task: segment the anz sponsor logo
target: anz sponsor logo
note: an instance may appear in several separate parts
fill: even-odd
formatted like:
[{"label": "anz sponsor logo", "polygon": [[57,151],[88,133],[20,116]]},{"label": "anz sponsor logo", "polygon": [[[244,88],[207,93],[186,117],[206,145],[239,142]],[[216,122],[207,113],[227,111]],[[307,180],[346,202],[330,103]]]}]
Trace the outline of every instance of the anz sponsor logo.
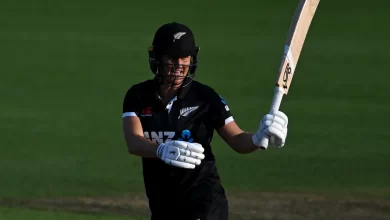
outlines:
[{"label": "anz sponsor logo", "polygon": [[[152,132],[145,131],[144,133],[144,137],[159,144],[166,143],[166,142],[174,140],[175,134],[177,133],[170,131],[160,131],[156,132],[152,131]],[[177,140],[189,142],[193,142],[194,140],[192,137],[191,131],[187,130],[183,130],[180,137]]]},{"label": "anz sponsor logo", "polygon": [[181,134],[181,137],[177,139],[179,140],[182,141],[190,142],[193,142],[194,140],[191,136],[191,132],[188,130],[183,130]]},{"label": "anz sponsor logo", "polygon": [[148,131],[144,132],[144,137],[159,144],[166,143],[164,142],[170,141],[174,138],[175,134],[175,132],[169,131],[160,131],[156,132],[152,131],[153,132],[146,132]]}]

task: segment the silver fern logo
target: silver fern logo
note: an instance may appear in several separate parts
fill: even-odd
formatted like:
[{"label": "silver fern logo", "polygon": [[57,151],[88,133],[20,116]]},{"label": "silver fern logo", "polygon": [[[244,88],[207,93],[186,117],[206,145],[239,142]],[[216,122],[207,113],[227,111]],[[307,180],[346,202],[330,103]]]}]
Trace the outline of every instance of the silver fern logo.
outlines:
[{"label": "silver fern logo", "polygon": [[197,109],[198,109],[199,106],[195,106],[193,107],[187,107],[183,108],[180,110],[180,114],[179,119],[181,116],[185,117],[189,115],[189,114]]},{"label": "silver fern logo", "polygon": [[174,38],[173,42],[175,42],[176,39],[180,39],[182,36],[186,34],[186,32],[177,32],[179,33],[175,33],[173,36]]}]

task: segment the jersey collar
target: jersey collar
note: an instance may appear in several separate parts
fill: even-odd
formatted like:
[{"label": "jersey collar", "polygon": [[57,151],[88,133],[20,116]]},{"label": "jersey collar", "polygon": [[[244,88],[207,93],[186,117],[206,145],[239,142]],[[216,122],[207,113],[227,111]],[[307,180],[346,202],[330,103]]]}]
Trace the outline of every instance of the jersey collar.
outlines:
[{"label": "jersey collar", "polygon": [[[184,79],[183,84],[184,86],[183,86],[179,89],[177,99],[184,99],[185,97],[188,93],[192,84],[193,79],[192,79],[188,77]],[[159,93],[159,89],[160,85],[158,77],[156,77],[152,80],[154,81],[155,93],[155,98],[158,100],[160,100]]]},{"label": "jersey collar", "polygon": [[181,85],[185,85],[180,88],[178,98],[182,99],[186,98],[185,97],[188,93],[192,84],[193,79],[192,79],[188,77],[183,80],[183,84]]}]

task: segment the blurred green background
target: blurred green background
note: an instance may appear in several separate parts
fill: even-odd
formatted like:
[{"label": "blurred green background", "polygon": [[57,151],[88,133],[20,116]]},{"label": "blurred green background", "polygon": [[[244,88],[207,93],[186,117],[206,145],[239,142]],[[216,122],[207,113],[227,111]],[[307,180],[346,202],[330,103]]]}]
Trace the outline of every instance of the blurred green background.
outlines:
[{"label": "blurred green background", "polygon": [[[164,23],[174,21],[185,23],[194,31],[197,43],[201,48],[196,79],[215,88],[226,100],[238,124],[246,131],[256,131],[261,118],[267,112],[271,102],[274,83],[291,19],[298,1],[231,0],[165,1],[127,1],[123,0],[97,1],[0,0],[0,177],[0,198],[24,199],[31,198],[77,196],[111,196],[144,192],[140,159],[129,155],[123,139],[121,119],[123,98],[130,85],[153,77],[148,66],[147,49],[157,28]],[[289,131],[286,146],[281,149],[271,149],[242,156],[234,152],[215,135],[213,147],[224,186],[230,194],[252,191],[259,192],[297,192],[390,198],[390,123],[389,54],[390,46],[388,42],[390,35],[387,22],[390,18],[388,1],[350,1],[322,0],[305,43],[289,93],[284,99],[281,109],[289,116]],[[8,209],[0,209],[0,219],[25,219],[20,215],[10,215]]]}]

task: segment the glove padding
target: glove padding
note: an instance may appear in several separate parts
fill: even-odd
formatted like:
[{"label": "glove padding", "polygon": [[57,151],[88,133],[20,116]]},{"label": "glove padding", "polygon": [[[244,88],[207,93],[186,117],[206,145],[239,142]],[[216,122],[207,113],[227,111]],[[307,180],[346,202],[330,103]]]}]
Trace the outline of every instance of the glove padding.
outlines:
[{"label": "glove padding", "polygon": [[261,139],[265,136],[269,138],[269,145],[271,146],[275,146],[280,148],[284,146],[285,144],[286,139],[287,135],[288,117],[284,113],[280,111],[277,111],[272,114],[268,114],[264,115],[261,121],[258,131],[253,135],[252,140],[255,145],[259,147],[263,147],[267,148],[269,146],[260,146]]},{"label": "glove padding", "polygon": [[166,163],[173,166],[183,168],[190,169],[194,169],[196,165],[201,165],[201,160],[205,158],[203,153],[204,149],[201,144],[197,143],[191,143],[183,141],[170,141],[159,145],[157,152],[157,157],[164,161]]}]

